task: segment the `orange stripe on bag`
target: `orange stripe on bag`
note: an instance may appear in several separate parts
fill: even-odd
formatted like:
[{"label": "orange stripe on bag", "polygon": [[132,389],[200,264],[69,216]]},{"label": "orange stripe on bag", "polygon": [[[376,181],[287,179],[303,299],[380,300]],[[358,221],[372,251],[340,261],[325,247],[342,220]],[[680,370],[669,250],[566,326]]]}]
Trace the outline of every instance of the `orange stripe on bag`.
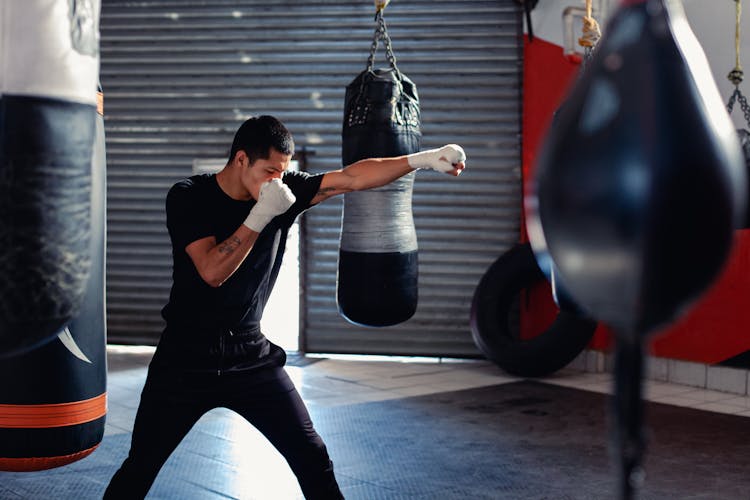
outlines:
[{"label": "orange stripe on bag", "polygon": [[0,458],[0,471],[17,472],[28,472],[45,470],[62,466],[75,462],[91,454],[99,446],[98,444],[90,448],[73,454],[51,457],[15,458]]},{"label": "orange stripe on bag", "polygon": [[68,426],[80,424],[96,420],[106,414],[106,392],[93,398],[81,401],[67,403],[51,404],[19,405],[0,404],[0,428],[47,428]]}]

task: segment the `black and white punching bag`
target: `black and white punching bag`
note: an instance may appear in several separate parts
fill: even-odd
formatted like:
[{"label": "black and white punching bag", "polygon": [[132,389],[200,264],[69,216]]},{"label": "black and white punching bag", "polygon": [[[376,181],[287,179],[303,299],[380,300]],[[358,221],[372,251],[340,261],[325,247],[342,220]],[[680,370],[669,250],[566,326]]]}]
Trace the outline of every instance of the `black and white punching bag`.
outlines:
[{"label": "black and white punching bag", "polygon": [[36,471],[65,465],[88,456],[101,442],[104,430],[106,410],[106,333],[105,308],[106,177],[105,139],[103,119],[100,115],[96,121],[96,140],[92,158],[89,162],[92,182],[90,205],[91,233],[88,249],[92,263],[81,306],[77,315],[64,327],[56,332],[56,338],[30,351],[0,360],[0,379],[7,382],[0,384],[0,471]]},{"label": "black and white punching bag", "polygon": [[623,0],[609,23],[589,64],[562,106],[539,154],[534,189],[527,206],[527,217],[538,230],[528,232],[538,248],[547,248],[566,290],[587,313],[609,325],[616,335],[615,356],[614,439],[620,476],[620,499],[632,499],[644,478],[641,461],[646,442],[642,426],[641,382],[644,370],[644,337],[682,315],[720,273],[732,246],[734,230],[743,219],[747,193],[745,166],[737,135],[721,99],[704,52],[689,25],[680,0]]},{"label": "black and white punching bag", "polygon": [[[412,213],[412,192],[415,174],[413,172],[387,185],[373,189],[345,194],[337,278],[337,303],[340,314],[350,322],[360,325],[378,327],[398,324],[410,318],[416,310],[418,299],[417,285],[418,277],[417,242]],[[379,12],[380,34],[385,38],[391,69],[373,69],[374,46],[367,69],[356,77],[346,88],[342,144],[342,161],[345,166],[365,158],[397,156],[419,152],[421,141],[419,100],[415,84],[397,69],[382,18]]]},{"label": "black and white punching bag", "polygon": [[22,352],[52,339],[80,310],[89,277],[92,259],[90,254],[91,222],[91,160],[95,134],[96,100],[99,66],[99,0],[14,0],[3,2],[0,11],[0,32],[4,36],[0,52],[0,278],[0,357]]}]

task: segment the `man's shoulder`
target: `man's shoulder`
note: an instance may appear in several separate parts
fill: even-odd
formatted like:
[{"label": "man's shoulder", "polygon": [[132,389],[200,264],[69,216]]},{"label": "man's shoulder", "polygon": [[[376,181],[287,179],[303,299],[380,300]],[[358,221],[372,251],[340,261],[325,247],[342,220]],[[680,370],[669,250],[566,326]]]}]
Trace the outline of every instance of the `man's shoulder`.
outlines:
[{"label": "man's shoulder", "polygon": [[290,187],[294,191],[295,188],[301,187],[307,185],[318,187],[323,174],[313,174],[306,172],[294,170],[286,170],[281,180]]},{"label": "man's shoulder", "polygon": [[172,185],[167,194],[166,199],[167,212],[174,211],[181,212],[187,207],[199,204],[206,196],[210,196],[210,192],[211,174],[198,174],[181,180]]},{"label": "man's shoulder", "polygon": [[197,174],[180,180],[173,184],[170,190],[182,190],[197,189],[209,185],[211,181],[215,174],[209,174],[205,173],[203,174]]},{"label": "man's shoulder", "polygon": [[179,196],[185,194],[197,192],[207,188],[212,180],[213,174],[197,174],[180,180],[173,184],[169,190],[168,197]]},{"label": "man's shoulder", "polygon": [[304,171],[296,170],[285,170],[282,179],[286,181],[287,179],[302,180],[307,180],[316,178],[322,175],[322,173],[312,173]]}]

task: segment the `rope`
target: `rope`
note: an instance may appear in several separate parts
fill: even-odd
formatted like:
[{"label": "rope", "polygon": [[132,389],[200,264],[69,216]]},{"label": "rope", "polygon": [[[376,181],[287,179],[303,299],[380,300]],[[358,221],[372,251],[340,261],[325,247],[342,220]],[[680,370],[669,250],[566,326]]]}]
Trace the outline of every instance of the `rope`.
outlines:
[{"label": "rope", "polygon": [[741,0],[735,0],[736,8],[736,19],[735,42],[735,52],[736,56],[734,69],[728,74],[727,78],[737,87],[743,80],[744,74],[741,64],[740,51],[741,31],[740,24],[742,9],[741,4]]},{"label": "rope", "polygon": [[736,6],[736,28],[735,39],[736,61],[736,67],[741,69],[740,52],[740,43],[741,39],[740,34],[741,34],[740,30],[741,23],[740,25],[741,18],[742,8],[740,0],[735,0]]},{"label": "rope", "polygon": [[592,6],[592,0],[586,0],[586,15],[583,19],[582,37],[578,41],[579,45],[587,49],[593,49],[596,45],[601,37],[601,31],[598,23],[592,16],[593,7]]},{"label": "rope", "polygon": [[740,50],[741,30],[740,26],[741,14],[741,0],[734,0],[736,4],[736,20],[735,43],[735,66],[726,77],[735,85],[735,89],[731,96],[727,105],[727,110],[731,115],[736,102],[739,102],[740,106],[746,121],[750,126],[750,105],[745,97],[739,89],[739,84],[743,81],[744,73],[741,64]]},{"label": "rope", "polygon": [[376,12],[376,16],[378,15],[377,14],[382,12],[388,4],[389,4],[390,0],[375,0]]}]

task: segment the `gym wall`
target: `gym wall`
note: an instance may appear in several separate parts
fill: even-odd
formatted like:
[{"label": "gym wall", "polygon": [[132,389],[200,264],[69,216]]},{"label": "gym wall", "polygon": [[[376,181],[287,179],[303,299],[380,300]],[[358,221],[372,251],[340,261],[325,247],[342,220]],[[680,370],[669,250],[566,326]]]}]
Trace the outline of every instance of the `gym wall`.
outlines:
[{"label": "gym wall", "polygon": [[[374,31],[374,4],[369,1],[318,0],[148,1],[103,0],[101,81],[104,89],[108,163],[108,333],[110,342],[155,343],[164,325],[159,312],[167,300],[171,276],[170,246],[165,226],[164,195],[173,182],[191,174],[194,159],[225,157],[235,129],[250,115],[274,114],[284,121],[295,136],[298,147],[312,151],[306,162],[307,171],[318,172],[340,167],[343,103],[345,86],[366,66]],[[419,306],[413,318],[397,326],[377,329],[352,326],[337,314],[336,277],[342,201],[334,198],[309,211],[302,219],[301,283],[302,287],[301,346],[305,351],[453,356],[479,356],[469,330],[469,310],[473,292],[482,274],[497,257],[519,239],[521,202],[521,112],[522,24],[516,0],[468,1],[395,0],[386,8],[385,17],[399,69],[416,83],[421,100],[423,149],[454,141],[463,145],[468,155],[468,170],[456,180],[430,172],[418,172],[414,188],[413,209],[419,244]],[[387,65],[380,47],[375,67]]]}]

